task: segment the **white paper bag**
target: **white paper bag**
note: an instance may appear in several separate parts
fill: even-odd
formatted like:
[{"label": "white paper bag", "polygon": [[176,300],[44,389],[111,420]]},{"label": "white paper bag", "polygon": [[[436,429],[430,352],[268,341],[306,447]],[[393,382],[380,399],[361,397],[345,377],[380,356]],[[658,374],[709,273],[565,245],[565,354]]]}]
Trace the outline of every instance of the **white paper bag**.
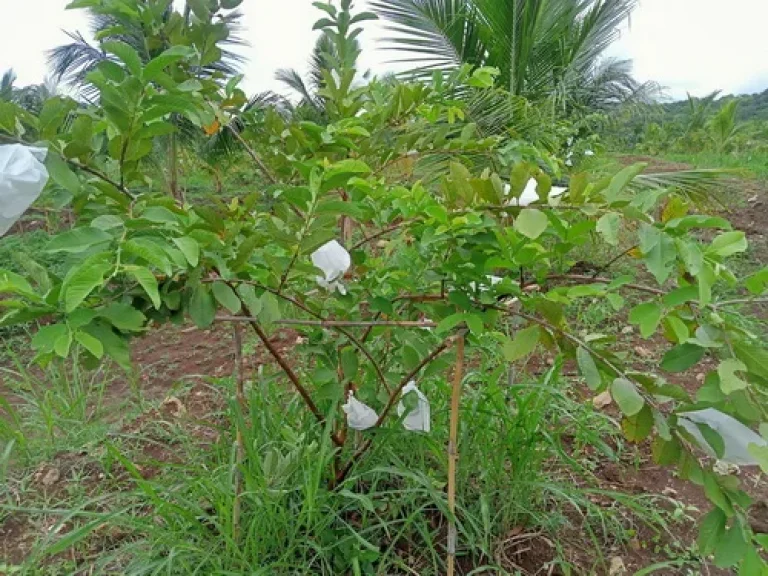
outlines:
[{"label": "white paper bag", "polygon": [[[526,186],[519,199],[514,197],[507,202],[507,205],[525,207],[540,201],[537,191],[537,182],[534,178],[530,178]],[[548,199],[556,198],[563,195],[567,190],[567,188],[552,186],[548,195]],[[511,189],[510,185],[506,184],[504,188],[505,194],[507,197],[510,193]]]},{"label": "white paper bag", "polygon": [[350,391],[348,397],[347,403],[342,406],[342,410],[347,414],[347,423],[350,428],[356,430],[366,430],[375,426],[378,420],[378,415],[372,408],[356,399],[354,395],[354,392]]},{"label": "white paper bag", "polygon": [[336,240],[332,240],[322,246],[312,253],[311,258],[314,266],[323,271],[324,276],[316,276],[318,284],[322,287],[330,291],[338,290],[342,295],[346,295],[346,289],[340,280],[351,266],[351,257],[348,251]]},{"label": "white paper bag", "polygon": [[695,439],[703,450],[712,457],[716,457],[714,451],[707,442],[696,424],[706,424],[722,437],[725,447],[721,461],[742,466],[755,466],[759,464],[747,449],[750,444],[755,444],[759,446],[766,446],[766,440],[734,418],[713,408],[708,408],[701,410],[678,414],[679,422]]},{"label": "white paper bag", "polygon": [[[416,394],[418,401],[417,406],[408,413],[403,420],[403,426],[409,431],[430,432],[431,428],[431,411],[429,402],[425,395],[418,389],[415,382],[411,381],[402,390],[402,398],[409,394]],[[408,409],[401,399],[398,404],[397,409],[398,416],[402,417]]]},{"label": "white paper bag", "polygon": [[0,236],[4,235],[40,195],[48,179],[48,172],[43,163],[47,153],[47,149],[29,147],[18,144],[0,145]]}]

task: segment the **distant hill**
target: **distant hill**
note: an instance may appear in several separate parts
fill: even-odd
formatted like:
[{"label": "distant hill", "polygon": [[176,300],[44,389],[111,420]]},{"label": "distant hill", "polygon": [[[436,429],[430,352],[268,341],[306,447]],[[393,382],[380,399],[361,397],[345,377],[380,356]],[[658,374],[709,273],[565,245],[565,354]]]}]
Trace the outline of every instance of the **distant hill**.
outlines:
[{"label": "distant hill", "polygon": [[[720,96],[714,101],[709,109],[708,117],[721,109],[724,105],[734,99],[738,101],[737,118],[738,122],[759,121],[768,121],[768,89],[761,93],[755,94],[734,96],[730,95]],[[686,117],[690,115],[690,108],[688,100],[682,100],[664,104],[662,106],[665,112],[674,118],[681,117]]]}]

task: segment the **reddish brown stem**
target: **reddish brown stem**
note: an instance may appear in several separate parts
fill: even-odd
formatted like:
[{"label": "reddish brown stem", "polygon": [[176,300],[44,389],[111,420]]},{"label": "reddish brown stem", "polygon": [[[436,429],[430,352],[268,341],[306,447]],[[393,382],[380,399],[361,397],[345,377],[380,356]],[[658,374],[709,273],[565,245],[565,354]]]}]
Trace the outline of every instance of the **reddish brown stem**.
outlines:
[{"label": "reddish brown stem", "polygon": [[[282,369],[319,423],[325,425],[325,418],[316,406],[309,393],[301,383],[298,377],[280,353],[274,346],[257,322],[252,320],[249,323],[261,341]],[[335,433],[331,434],[332,439],[337,446],[342,447],[344,443]]]},{"label": "reddish brown stem", "polygon": [[[457,338],[464,338],[468,330],[463,330],[456,334],[451,336],[445,340],[427,356],[407,375],[403,378],[398,386],[390,395],[388,402],[373,428],[379,428],[394,407],[403,389],[423,368],[429,364],[445,351],[453,342]],[[337,486],[344,480],[357,462],[365,455],[372,445],[372,439],[368,438],[363,444],[350,458],[346,466],[337,474],[335,484]]]}]

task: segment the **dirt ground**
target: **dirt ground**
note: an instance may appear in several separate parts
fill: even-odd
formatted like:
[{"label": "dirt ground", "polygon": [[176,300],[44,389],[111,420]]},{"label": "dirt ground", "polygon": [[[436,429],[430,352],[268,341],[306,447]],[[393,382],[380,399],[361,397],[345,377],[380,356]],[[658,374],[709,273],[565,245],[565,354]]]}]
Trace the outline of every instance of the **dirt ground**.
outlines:
[{"label": "dirt ground", "polygon": [[[133,356],[137,371],[137,383],[119,379],[109,388],[107,402],[116,406],[139,385],[144,398],[163,403],[129,423],[121,432],[135,432],[151,422],[168,421],[181,422],[200,443],[214,443],[219,433],[217,416],[226,401],[221,392],[207,383],[207,378],[231,375],[235,367],[232,327],[218,324],[214,329],[203,331],[194,328],[167,326],[133,342]],[[678,501],[696,518],[711,507],[699,488],[677,478],[672,472],[653,463],[649,445],[642,444],[634,462],[607,463],[595,472],[603,488],[629,494],[661,494]],[[768,262],[768,191],[760,183],[733,180],[733,202],[728,205],[729,216],[735,227],[746,231],[759,260]],[[85,486],[104,480],[104,470],[86,454],[60,453],[40,467],[33,476],[33,488],[49,496],[65,490],[73,477]],[[554,545],[542,536],[519,530],[508,535],[499,552],[530,574],[549,574],[547,564],[554,555]],[[24,514],[10,513],[0,525],[0,566],[18,564],[29,554],[40,531],[52,528],[33,523]],[[631,573],[667,557],[640,545],[647,535],[639,533],[627,549],[602,552],[612,557],[612,576]],[[149,479],[165,464],[177,458],[172,445],[148,442],[139,448],[145,457],[136,463],[144,476]],[[566,553],[577,565],[590,558],[591,543],[580,534],[569,534],[562,539],[571,544]],[[768,503],[768,487],[750,471],[741,470],[741,480],[759,502]],[[683,169],[685,165],[666,163],[652,157],[625,157],[626,164],[645,160],[650,163],[649,172],[660,172]],[[656,344],[636,338],[628,338],[627,345],[638,355],[651,359],[658,355]],[[260,364],[273,362],[260,347],[245,355],[246,372],[254,372]],[[281,330],[272,339],[279,349],[289,354],[297,339],[297,333]],[[753,523],[756,528],[768,529],[768,508],[767,504],[758,507]],[[92,543],[96,549],[105,542],[116,543],[124,534],[103,534]],[[700,385],[695,374],[676,382],[692,390]],[[692,542],[697,534],[692,523],[677,538]],[[712,568],[706,573],[714,575],[730,573]],[[662,569],[657,574],[679,574],[673,569]],[[603,409],[610,412],[616,409],[610,405]],[[0,394],[4,393],[0,375]]]}]

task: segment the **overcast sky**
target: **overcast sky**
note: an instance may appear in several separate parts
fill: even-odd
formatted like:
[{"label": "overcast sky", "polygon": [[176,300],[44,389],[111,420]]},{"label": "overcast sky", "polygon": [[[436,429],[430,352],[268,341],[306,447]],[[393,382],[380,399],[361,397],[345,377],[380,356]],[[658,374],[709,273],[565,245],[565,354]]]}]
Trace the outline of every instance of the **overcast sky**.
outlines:
[{"label": "overcast sky", "polygon": [[[636,76],[642,80],[655,80],[668,88],[667,93],[674,98],[684,97],[686,91],[700,96],[717,89],[730,93],[760,92],[768,88],[768,43],[765,39],[765,27],[768,22],[768,0],[640,0],[640,5],[618,43],[611,48],[610,54],[634,59]],[[311,28],[318,15],[310,0],[244,0],[241,7],[245,15],[244,24],[251,47],[245,50],[250,61],[245,68],[246,77],[245,88],[250,92],[280,88],[273,78],[274,70],[280,67],[295,67],[303,70],[314,41]],[[4,24],[0,39],[0,73],[11,67],[18,74],[18,85],[41,82],[46,72],[46,50],[68,41],[62,30],[87,30],[87,21],[80,10],[64,11],[67,0],[0,0],[0,21]],[[385,70],[389,56],[376,48],[376,38],[382,34],[378,26],[369,27],[363,37],[364,53],[363,65],[377,72]]]}]

